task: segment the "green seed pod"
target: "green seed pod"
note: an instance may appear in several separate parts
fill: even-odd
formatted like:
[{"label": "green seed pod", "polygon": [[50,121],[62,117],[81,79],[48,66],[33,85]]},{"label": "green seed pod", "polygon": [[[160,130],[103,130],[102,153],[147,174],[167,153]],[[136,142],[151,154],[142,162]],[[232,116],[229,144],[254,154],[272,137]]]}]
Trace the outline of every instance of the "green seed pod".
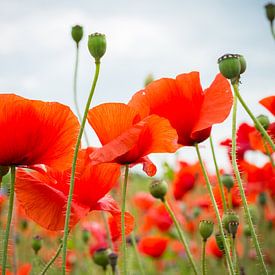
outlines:
[{"label": "green seed pod", "polygon": [[272,23],[275,17],[275,5],[272,3],[267,3],[269,4],[265,5],[266,15],[268,20]]},{"label": "green seed pod", "polygon": [[232,54],[226,54],[224,55],[218,59],[219,69],[222,75],[226,78],[231,80],[237,78],[239,78],[241,70],[241,66],[240,61],[238,55]]},{"label": "green seed pod", "polygon": [[233,237],[234,239],[235,237],[238,229],[239,223],[239,222],[232,221],[234,222],[229,222],[229,233],[231,233]]},{"label": "green seed pod", "polygon": [[259,219],[259,214],[258,209],[257,207],[253,205],[249,205],[249,211],[251,216],[252,222],[255,226],[256,225]]},{"label": "green seed pod", "polygon": [[89,239],[90,239],[90,235],[89,231],[84,229],[82,232],[82,239],[85,244],[88,243]]},{"label": "green seed pod", "polygon": [[226,188],[227,188],[227,189],[229,193],[231,189],[234,185],[234,181],[233,177],[229,174],[225,174],[221,176],[221,181]]},{"label": "green seed pod", "polygon": [[[261,115],[257,116],[257,119],[258,121],[265,130],[267,130],[269,127],[270,123],[269,118],[265,115]],[[259,130],[256,124],[255,127],[258,131]]]},{"label": "green seed pod", "polygon": [[37,236],[34,237],[32,241],[32,248],[34,251],[36,255],[42,247],[42,239],[41,237],[37,235]]},{"label": "green seed pod", "polygon": [[235,55],[238,56],[240,63],[241,67],[240,74],[242,74],[246,71],[246,67],[247,67],[245,58],[241,55],[237,54]]},{"label": "green seed pod", "polygon": [[100,266],[105,270],[106,270],[107,266],[109,263],[109,259],[108,257],[111,251],[110,250],[110,249],[103,248],[95,251],[93,255],[93,259],[94,263]]},{"label": "green seed pod", "polygon": [[145,79],[144,83],[144,87],[145,87],[150,84],[150,83],[154,81],[154,78],[152,74],[148,74]]},{"label": "green seed pod", "polygon": [[73,39],[76,43],[78,45],[81,40],[83,36],[83,27],[79,25],[76,25],[72,27],[71,31],[71,35]]},{"label": "green seed pod", "polygon": [[215,237],[218,248],[223,252],[224,252],[224,246],[223,241],[222,234],[218,232],[218,233],[215,234]]},{"label": "green seed pod", "polygon": [[155,180],[151,182],[149,189],[152,196],[159,199],[164,200],[164,198],[168,190],[168,186],[166,182],[167,181],[161,180]]},{"label": "green seed pod", "polygon": [[199,230],[200,234],[203,239],[203,241],[207,241],[208,238],[212,235],[214,228],[214,223],[212,221],[206,220],[201,220],[199,226]]},{"label": "green seed pod", "polygon": [[227,231],[229,233],[231,233],[229,227],[229,223],[230,223],[234,222],[239,223],[239,218],[237,214],[235,212],[231,211],[227,211],[223,216],[222,218],[222,222],[224,227]]},{"label": "green seed pod", "polygon": [[88,47],[90,54],[94,57],[96,62],[100,62],[100,60],[104,55],[106,51],[106,38],[104,34],[96,33],[89,35],[88,40]]}]

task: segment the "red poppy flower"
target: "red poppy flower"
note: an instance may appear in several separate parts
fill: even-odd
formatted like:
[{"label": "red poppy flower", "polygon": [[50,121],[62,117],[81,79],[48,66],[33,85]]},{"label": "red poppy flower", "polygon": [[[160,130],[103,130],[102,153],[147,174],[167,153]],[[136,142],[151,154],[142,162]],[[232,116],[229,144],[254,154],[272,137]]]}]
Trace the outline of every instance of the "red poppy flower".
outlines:
[{"label": "red poppy flower", "polygon": [[1,134],[0,139],[0,144],[2,144],[0,155],[0,166],[9,166],[14,165],[27,166],[39,164],[43,164],[55,167],[57,169],[67,169],[71,164],[75,144],[79,128],[78,120],[68,107],[58,103],[50,102],[45,102],[34,100],[29,100],[13,94],[1,94],[0,97],[1,104],[0,109],[0,122],[1,132],[6,134]]},{"label": "red poppy flower", "polygon": [[219,248],[216,242],[215,237],[210,237],[206,244],[206,252],[211,255],[215,256],[217,258],[221,258],[223,257],[223,253]]},{"label": "red poppy flower", "polygon": [[142,119],[135,109],[125,104],[119,103],[108,103],[106,104],[102,104],[91,109],[88,115],[88,120],[95,131],[103,147],[98,149],[90,156],[93,162],[93,164],[105,162],[115,162],[121,164],[133,164],[142,163],[144,171],[151,176],[156,173],[156,167],[151,163],[147,157],[148,154],[153,153],[175,152],[178,148],[177,143],[177,135],[175,130],[170,125],[169,121],[156,115],[152,115]]},{"label": "red poppy flower", "polygon": [[275,115],[275,96],[271,96],[264,98],[258,102],[261,104],[267,109],[274,115]]},{"label": "red poppy flower", "polygon": [[178,144],[191,146],[208,138],[210,134],[212,125],[224,121],[229,114],[232,104],[232,93],[228,81],[220,74],[217,75],[210,87],[203,91],[201,86],[198,72],[190,72],[192,73],[178,75],[176,79],[164,78],[151,82],[145,89],[138,92],[134,95],[129,103],[129,105],[137,109],[143,117],[154,114],[167,118],[171,124],[177,131],[179,139]]},{"label": "red poppy flower", "polygon": [[[65,216],[65,212],[69,190],[70,170],[63,172],[59,172],[49,168],[44,171],[27,171],[23,169],[18,169],[15,186],[17,197],[20,203],[29,217],[44,228],[51,230],[62,230],[64,226]],[[72,212],[70,220],[70,228],[74,225],[91,210],[100,210],[107,211],[116,216],[121,214],[115,201],[110,196],[106,195],[116,183],[120,175],[120,166],[116,164],[106,164],[92,165],[86,162],[87,151],[91,152],[87,150],[81,152],[76,173],[75,184],[72,206]]]},{"label": "red poppy flower", "polygon": [[142,210],[147,212],[149,209],[150,208],[152,207],[156,200],[155,199],[152,195],[146,192],[139,192],[135,194],[133,198],[133,202],[135,205],[137,207]]},{"label": "red poppy flower", "polygon": [[175,174],[173,184],[174,188],[173,193],[174,191],[174,196],[176,200],[180,200],[186,193],[194,188],[195,184],[198,179],[200,172],[201,174],[201,169],[199,163],[197,163],[193,165],[191,165],[185,162],[180,162],[180,170]]},{"label": "red poppy flower", "polygon": [[139,251],[146,255],[150,256],[154,258],[158,258],[162,256],[166,249],[168,244],[169,239],[167,237],[157,236],[148,236],[140,239],[138,246]]},{"label": "red poppy flower", "polygon": [[[16,275],[27,275],[31,274],[32,265],[28,263],[24,264],[20,266],[18,271],[17,271]],[[8,275],[10,275],[15,274],[9,271],[6,271],[6,274]]]}]

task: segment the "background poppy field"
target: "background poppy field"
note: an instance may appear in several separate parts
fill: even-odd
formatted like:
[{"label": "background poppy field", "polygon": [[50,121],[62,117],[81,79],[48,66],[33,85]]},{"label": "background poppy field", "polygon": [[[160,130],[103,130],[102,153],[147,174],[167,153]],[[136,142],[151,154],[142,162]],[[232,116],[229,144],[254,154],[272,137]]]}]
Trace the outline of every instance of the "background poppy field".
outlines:
[{"label": "background poppy field", "polygon": [[[1,131],[0,170],[2,181],[0,192],[0,274],[65,274],[83,274],[273,274],[275,270],[275,183],[274,158],[275,114],[274,77],[275,65],[274,40],[265,2],[252,1],[201,1],[194,3],[187,1],[134,1],[130,3],[120,0],[115,3],[108,1],[32,1],[24,2],[15,0],[1,2],[0,23],[2,31],[0,47],[0,127]],[[238,62],[245,57],[246,69],[232,78],[225,75],[217,61],[220,56]],[[232,137],[237,94],[236,87],[247,105],[270,137],[269,142],[239,100],[237,110],[236,139],[236,151]],[[247,209],[241,194],[236,169],[239,171],[247,202]],[[258,249],[246,213],[248,208],[258,243]],[[4,249],[9,215],[11,222],[6,253]],[[82,28],[79,42],[73,34],[74,28]],[[84,114],[88,117],[83,136],[80,138]],[[12,215],[10,209],[11,193],[15,196]],[[91,105],[86,105],[90,90],[93,95]],[[71,198],[71,207],[67,229],[68,202]],[[176,220],[185,239],[182,240]],[[217,167],[213,160],[214,148]],[[220,225],[217,212],[223,221]],[[123,205],[125,185],[126,200]],[[225,233],[226,244],[221,239]],[[213,194],[209,195],[209,183]],[[203,251],[205,242],[205,262]]]}]

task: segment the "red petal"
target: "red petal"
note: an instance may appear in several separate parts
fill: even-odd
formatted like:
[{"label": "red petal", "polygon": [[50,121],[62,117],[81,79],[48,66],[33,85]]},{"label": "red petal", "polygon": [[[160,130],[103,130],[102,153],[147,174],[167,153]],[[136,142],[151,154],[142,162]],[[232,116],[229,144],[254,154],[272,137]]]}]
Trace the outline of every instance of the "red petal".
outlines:
[{"label": "red petal", "polygon": [[274,115],[275,115],[275,96],[271,96],[264,98],[258,102],[261,104],[267,109]]}]

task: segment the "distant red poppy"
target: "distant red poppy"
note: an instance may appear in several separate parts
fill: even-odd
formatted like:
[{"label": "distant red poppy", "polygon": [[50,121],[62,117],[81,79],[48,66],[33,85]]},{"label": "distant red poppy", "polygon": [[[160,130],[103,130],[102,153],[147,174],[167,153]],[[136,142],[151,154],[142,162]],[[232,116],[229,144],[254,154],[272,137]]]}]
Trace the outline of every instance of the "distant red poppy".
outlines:
[{"label": "distant red poppy", "polygon": [[223,253],[219,248],[216,242],[215,237],[210,237],[206,244],[206,250],[207,254],[209,254],[215,256],[217,258],[221,258],[223,257]]},{"label": "distant red poppy", "polygon": [[231,109],[233,98],[229,83],[221,74],[218,74],[210,87],[203,91],[200,82],[199,72],[190,72],[192,73],[178,75],[176,79],[164,78],[151,82],[145,89],[136,93],[129,102],[129,106],[136,108],[140,113],[142,117],[154,114],[167,118],[171,124],[177,131],[179,137],[178,144],[185,146],[191,146],[208,138],[210,134],[212,125],[218,123],[223,122],[229,114]]},{"label": "distant red poppy", "polygon": [[155,202],[156,201],[154,197],[150,194],[147,192],[137,192],[133,197],[133,202],[135,205],[137,207],[142,210],[147,212]]},{"label": "distant red poppy", "polygon": [[[32,265],[28,263],[24,264],[20,266],[18,271],[17,271],[16,275],[27,275],[31,274]],[[9,271],[6,271],[6,274],[8,275],[10,275],[15,274]]]},{"label": "distant red poppy", "polygon": [[0,126],[1,130],[0,141],[1,146],[0,161],[0,166],[27,166],[39,164],[44,164],[55,168],[64,170],[68,168],[71,164],[74,148],[79,128],[79,124],[77,118],[68,107],[58,103],[52,102],[44,102],[36,100],[31,100],[12,94],[1,94],[0,99],[1,103],[0,108]]},{"label": "distant red poppy", "polygon": [[[61,230],[64,228],[65,214],[69,189],[70,169],[64,172],[60,172],[48,168],[44,171],[42,170],[36,171],[27,171],[24,169],[18,169],[16,180],[15,189],[18,199],[20,203],[29,217],[44,228],[51,230]],[[110,196],[106,195],[116,183],[120,175],[120,166],[116,164],[106,164],[92,165],[86,162],[87,155],[91,152],[89,149],[81,152],[76,173],[75,184],[72,206],[72,212],[70,220],[70,228],[74,225],[91,210],[101,210],[110,212],[114,216],[120,216],[120,211],[117,204]]]},{"label": "distant red poppy", "polygon": [[162,256],[166,249],[168,244],[169,239],[167,237],[157,236],[149,236],[145,237],[142,237],[139,242],[138,247],[139,251],[145,254],[154,258],[158,258]]},{"label": "distant red poppy", "polygon": [[261,104],[267,109],[274,115],[275,115],[275,96],[271,96],[264,98],[258,102]]},{"label": "distant red poppy", "polygon": [[91,109],[88,115],[88,121],[95,131],[103,147],[98,149],[90,156],[94,164],[105,162],[115,162],[121,164],[129,164],[134,165],[139,163],[143,163],[143,169],[148,175],[153,176],[156,172],[156,168],[153,164],[147,157],[148,154],[153,153],[175,152],[178,148],[177,143],[177,136],[176,132],[171,126],[168,120],[152,115],[142,119],[135,109],[123,103],[108,103],[106,104],[102,104]]}]

